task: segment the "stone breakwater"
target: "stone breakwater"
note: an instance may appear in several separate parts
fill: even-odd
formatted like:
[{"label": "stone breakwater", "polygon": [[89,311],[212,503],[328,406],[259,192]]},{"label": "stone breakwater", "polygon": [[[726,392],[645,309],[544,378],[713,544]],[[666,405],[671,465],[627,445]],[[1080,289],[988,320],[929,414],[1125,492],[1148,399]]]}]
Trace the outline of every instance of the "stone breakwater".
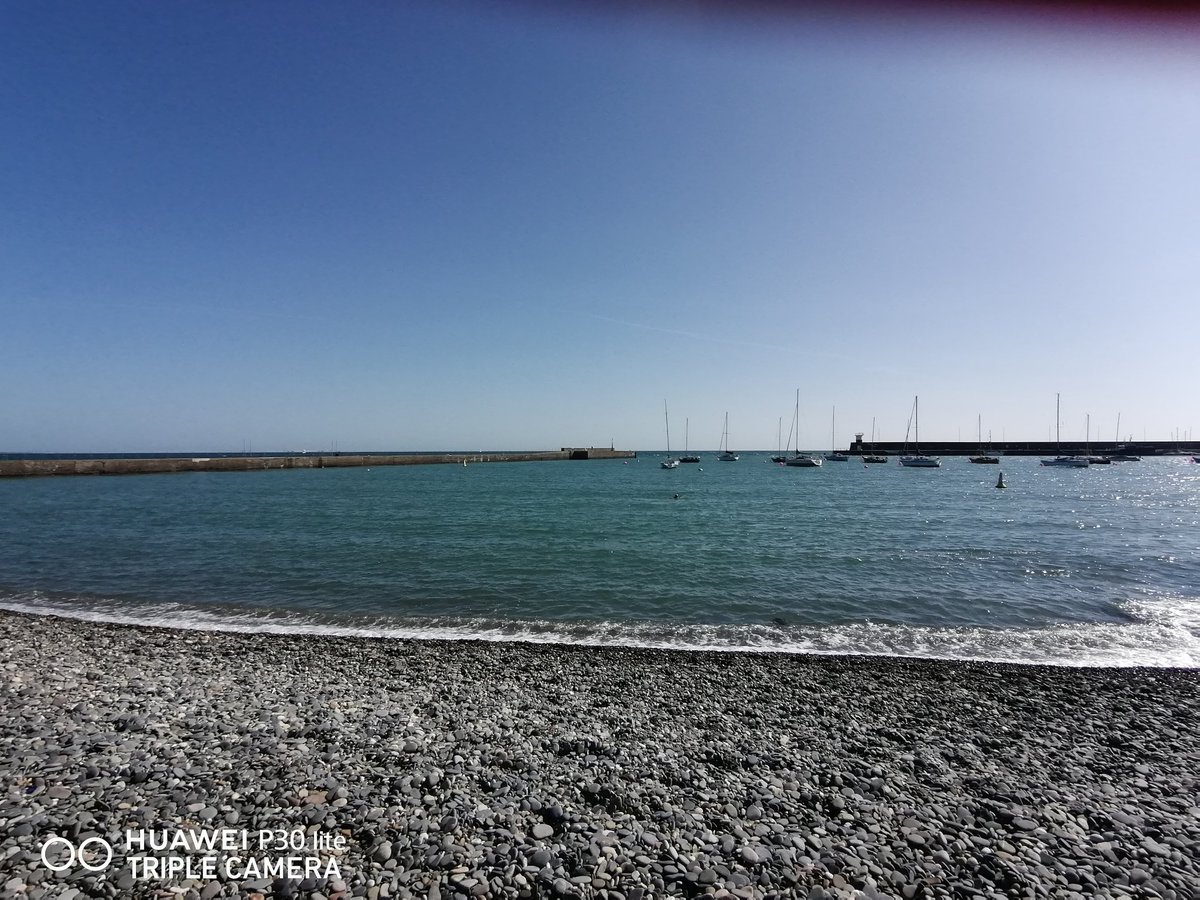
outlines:
[{"label": "stone breakwater", "polygon": [[[218,896],[475,898],[594,897],[633,900],[672,896],[855,898],[1200,897],[1200,672],[1189,670],[1102,670],[874,659],[343,639],[142,629],[0,613],[0,773],[0,894],[12,897]],[[324,870],[299,877],[136,879],[121,838],[129,831],[279,830],[310,835]],[[107,869],[50,871],[40,851],[55,836],[77,843],[99,836],[117,847]]]},{"label": "stone breakwater", "polygon": [[115,475],[286,470],[442,464],[460,465],[499,462],[527,462],[573,460],[628,459],[636,457],[636,452],[606,448],[563,448],[558,451],[396,454],[311,454],[284,456],[147,457],[66,459],[60,458],[0,459],[0,478],[64,475]]}]

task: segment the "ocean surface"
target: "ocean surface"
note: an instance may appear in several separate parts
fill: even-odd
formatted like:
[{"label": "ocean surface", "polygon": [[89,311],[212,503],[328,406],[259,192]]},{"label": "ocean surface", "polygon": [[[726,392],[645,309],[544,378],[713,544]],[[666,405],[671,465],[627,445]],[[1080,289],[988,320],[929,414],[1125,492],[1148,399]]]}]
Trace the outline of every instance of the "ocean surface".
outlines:
[{"label": "ocean surface", "polygon": [[[701,463],[663,471],[658,453],[643,453],[638,460],[419,466],[137,476],[6,479],[0,482],[0,607],[98,620],[215,629],[792,652],[887,655],[1085,665],[1200,666],[1200,466],[1182,456],[1084,469],[1040,468],[1037,458],[1007,457],[998,468],[948,456],[936,471],[828,461],[820,470],[771,465],[766,452],[723,464],[709,451]],[[999,468],[1010,486],[994,488]]]}]

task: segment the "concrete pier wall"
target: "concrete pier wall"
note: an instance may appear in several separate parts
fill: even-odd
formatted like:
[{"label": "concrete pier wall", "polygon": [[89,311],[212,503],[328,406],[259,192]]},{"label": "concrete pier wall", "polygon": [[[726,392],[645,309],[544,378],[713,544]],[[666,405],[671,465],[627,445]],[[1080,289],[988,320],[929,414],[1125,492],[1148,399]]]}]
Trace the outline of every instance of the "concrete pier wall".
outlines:
[{"label": "concrete pier wall", "polygon": [[[1178,454],[1186,456],[1197,451],[1191,444],[1181,445],[1173,441],[1133,441],[1116,445],[1111,442],[1093,441],[1089,443],[1063,440],[1060,445],[1052,441],[995,441],[982,447],[983,451],[995,455],[1022,455],[1055,456],[1060,452],[1065,455],[1089,454],[1098,456],[1119,453],[1146,456]],[[921,441],[920,452],[931,455],[976,455],[982,449],[976,441],[949,442],[939,441]],[[878,441],[873,444],[853,442],[845,452],[852,455],[875,453],[894,455],[915,452],[912,443]]]},{"label": "concrete pier wall", "polygon": [[0,477],[71,475],[109,475],[154,474],[205,471],[246,471],[435,464],[469,464],[530,461],[552,461],[576,459],[622,459],[635,457],[635,452],[605,448],[563,448],[557,451],[539,451],[516,453],[369,455],[316,455],[178,458],[168,457],[95,459],[30,459],[0,460]]}]

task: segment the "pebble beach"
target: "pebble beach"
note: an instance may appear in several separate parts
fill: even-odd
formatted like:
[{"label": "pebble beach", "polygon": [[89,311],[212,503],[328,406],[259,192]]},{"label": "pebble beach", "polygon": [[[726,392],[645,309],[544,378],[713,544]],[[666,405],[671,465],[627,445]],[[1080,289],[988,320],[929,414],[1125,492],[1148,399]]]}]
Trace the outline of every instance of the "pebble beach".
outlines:
[{"label": "pebble beach", "polygon": [[[1191,669],[1075,668],[842,656],[697,652],[476,642],[409,641],[156,629],[0,612],[0,774],[0,895],[19,898],[136,897],[473,898],[587,897],[632,900],[671,896],[853,898],[1197,897],[1200,889],[1200,672]],[[131,829],[157,833],[216,830],[304,832],[323,871],[301,877],[136,878],[124,842]],[[41,849],[55,836],[77,844],[98,836],[116,848],[104,869],[48,868]]]}]

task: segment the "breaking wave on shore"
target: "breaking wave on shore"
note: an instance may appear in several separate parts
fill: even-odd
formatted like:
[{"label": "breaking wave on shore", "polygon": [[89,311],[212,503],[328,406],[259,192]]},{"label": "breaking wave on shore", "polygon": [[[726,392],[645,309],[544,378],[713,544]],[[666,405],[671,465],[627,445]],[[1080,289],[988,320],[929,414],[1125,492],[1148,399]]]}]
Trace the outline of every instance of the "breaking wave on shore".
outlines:
[{"label": "breaking wave on shore", "polygon": [[651,621],[573,621],[517,620],[453,617],[322,616],[291,610],[256,610],[165,602],[154,603],[48,594],[36,591],[0,594],[0,609],[26,614],[55,616],[92,622],[207,631],[401,640],[478,641],[721,652],[749,652],[890,657],[1088,667],[1167,667],[1200,668],[1200,597],[1168,596],[1126,602],[1120,606],[1128,621],[1120,623],[1065,623],[1026,628],[946,627],[861,622],[824,625],[803,625],[782,623],[716,624]]}]

